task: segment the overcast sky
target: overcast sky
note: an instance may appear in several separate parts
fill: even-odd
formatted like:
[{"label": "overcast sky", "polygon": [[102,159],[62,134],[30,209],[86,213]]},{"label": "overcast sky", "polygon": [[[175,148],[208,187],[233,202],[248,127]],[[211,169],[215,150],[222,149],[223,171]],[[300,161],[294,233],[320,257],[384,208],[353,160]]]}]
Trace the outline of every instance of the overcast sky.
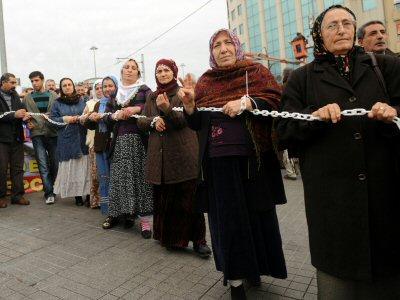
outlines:
[{"label": "overcast sky", "polygon": [[[93,45],[99,48],[96,52],[97,76],[103,76],[111,74],[118,75],[122,64],[115,65],[117,57],[124,57],[140,48],[145,44],[172,26],[206,2],[205,0],[62,0],[3,0],[3,9],[8,67],[8,71],[21,78],[22,86],[30,86],[28,74],[34,70],[41,70],[47,78],[53,78],[58,82],[61,77],[71,77],[75,82],[94,77],[93,52],[89,50]],[[156,61],[161,58],[173,58],[179,65],[185,63],[185,73],[190,72],[200,75],[208,68],[208,42],[213,32],[228,25],[225,0],[214,0],[177,27],[133,57],[140,60],[140,53],[144,54],[145,60],[146,80],[151,88],[155,88],[154,69]]]}]

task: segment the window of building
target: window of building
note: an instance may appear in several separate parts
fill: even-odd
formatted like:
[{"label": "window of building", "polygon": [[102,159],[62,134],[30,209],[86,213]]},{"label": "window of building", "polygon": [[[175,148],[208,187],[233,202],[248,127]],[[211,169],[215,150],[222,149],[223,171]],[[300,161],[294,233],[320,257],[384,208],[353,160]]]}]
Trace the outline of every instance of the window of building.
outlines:
[{"label": "window of building", "polygon": [[235,20],[236,16],[236,12],[234,8],[231,12],[231,19],[234,20]]},{"label": "window of building", "polygon": [[259,13],[258,0],[247,0],[246,3],[247,18],[248,26],[249,43],[248,50],[252,52],[261,52],[262,50],[262,43],[260,27],[260,18]]},{"label": "window of building", "polygon": [[[311,31],[315,18],[317,14],[316,6],[316,0],[301,0],[301,5],[303,24],[303,35],[310,41],[312,40]],[[308,53],[309,57],[306,59],[311,62],[314,58],[312,53],[309,49]]]},{"label": "window of building", "polygon": [[296,17],[295,2],[291,0],[281,0],[282,6],[283,24],[284,36],[284,40],[285,54],[286,58],[294,59],[294,54],[290,42],[296,37],[297,29]]},{"label": "window of building", "polygon": [[239,27],[239,34],[242,35],[244,33],[243,24],[240,24]]},{"label": "window of building", "polygon": [[237,8],[237,12],[238,16],[241,16],[242,14],[242,6],[240,3]]},{"label": "window of building", "polygon": [[[279,33],[277,17],[277,11],[276,4],[275,0],[265,0],[264,3],[265,25],[267,44],[267,53],[269,56],[279,58],[280,56],[280,48]],[[280,63],[269,63],[271,73],[275,76],[281,75],[281,68]]]},{"label": "window of building", "polygon": [[344,4],[344,0],[324,0],[324,7],[327,8],[333,5],[337,5],[338,4],[342,5]]},{"label": "window of building", "polygon": [[376,0],[363,0],[362,3],[363,7],[363,11],[366,11],[374,9],[377,7],[377,4]]}]

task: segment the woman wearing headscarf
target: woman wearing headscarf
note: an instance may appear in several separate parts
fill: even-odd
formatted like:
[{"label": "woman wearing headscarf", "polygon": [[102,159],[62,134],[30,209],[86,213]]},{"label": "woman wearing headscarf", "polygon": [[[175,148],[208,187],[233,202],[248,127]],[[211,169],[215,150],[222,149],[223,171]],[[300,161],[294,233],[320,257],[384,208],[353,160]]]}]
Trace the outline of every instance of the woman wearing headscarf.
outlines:
[{"label": "woman wearing headscarf", "polygon": [[[278,125],[279,136],[283,141],[292,143],[298,147],[304,191],[312,263],[317,269],[318,294],[320,299],[400,299],[400,241],[400,226],[398,192],[398,185],[400,181],[398,148],[399,130],[392,121],[399,111],[400,93],[400,59],[383,55],[370,56],[354,45],[356,34],[356,17],[347,7],[336,5],[327,9],[317,18],[313,27],[314,51],[315,61],[294,71],[288,81],[282,98],[284,111],[306,113],[319,117],[322,121],[309,122],[283,118]],[[341,111],[358,108],[370,110],[367,116],[342,116]],[[378,62],[375,68],[373,58]]]},{"label": "woman wearing headscarf", "polygon": [[[90,198],[90,202],[86,202],[85,205],[92,208],[100,208],[99,182],[97,172],[96,155],[94,147],[95,130],[88,129],[86,137],[86,144],[89,149],[89,157],[91,173],[91,181]],[[90,115],[94,110],[96,103],[98,103],[99,99],[103,98],[102,85],[102,79],[99,79],[94,82],[92,91],[93,91],[92,98],[86,102],[86,106],[84,110],[84,116]],[[82,123],[84,120],[82,117]]]},{"label": "woman wearing headscarf", "polygon": [[81,116],[85,107],[85,103],[76,92],[73,81],[69,78],[63,78],[60,82],[60,96],[54,103],[51,110],[50,117],[53,121],[68,124],[65,126],[59,126],[58,130],[57,147],[57,155],[59,162],[59,166],[57,175],[54,186],[54,193],[59,195],[63,198],[71,197],[75,197],[75,203],[78,207],[83,205],[83,197],[85,196],[87,201],[89,200],[90,190],[90,166],[88,154],[88,148],[86,144],[86,129],[80,123],[79,117]]},{"label": "woman wearing headscarf", "polygon": [[[229,30],[221,29],[210,38],[210,69],[200,77],[194,90],[188,80],[178,93],[183,103],[186,118],[190,127],[199,133],[199,148],[200,184],[197,191],[200,208],[208,212],[209,225],[216,268],[224,273],[224,284],[230,280],[232,299],[246,299],[242,281],[245,278],[254,284],[259,284],[261,274],[285,279],[287,275],[275,206],[286,202],[282,179],[278,160],[273,149],[271,134],[271,119],[256,118],[249,112],[255,108],[272,110],[278,107],[280,99],[280,88],[268,69],[259,64],[245,59],[238,37]],[[197,109],[211,107],[222,108],[222,112],[202,112]],[[246,73],[248,77],[248,91],[251,98],[242,98],[246,93]]]},{"label": "woman wearing headscarf", "polygon": [[193,249],[200,257],[209,257],[211,251],[205,241],[205,221],[203,213],[194,212],[194,199],[198,169],[197,167],[198,143],[196,133],[187,127],[187,123],[182,113],[173,111],[171,109],[182,105],[177,95],[179,88],[177,81],[178,69],[174,60],[162,59],[157,62],[155,70],[155,77],[158,89],[147,98],[144,113],[148,118],[138,120],[139,128],[146,132],[150,132],[146,164],[146,180],[153,184],[154,192],[153,237],[168,249],[182,249],[188,246],[189,241],[193,241]]},{"label": "woman wearing headscarf", "polygon": [[118,87],[118,91],[115,98],[112,98],[109,104],[109,111],[113,113],[107,119],[112,126],[111,160],[110,175],[110,191],[109,216],[103,224],[103,228],[110,228],[115,224],[119,217],[124,216],[129,223],[133,215],[139,216],[142,236],[146,239],[151,238],[151,216],[153,212],[153,196],[151,184],[145,182],[145,176],[144,172],[146,155],[145,146],[147,143],[147,137],[142,134],[137,125],[137,119],[130,116],[134,115],[139,115],[144,107],[145,101],[151,91],[140,78],[140,71],[135,60],[129,59],[123,66],[121,73],[121,81]]},{"label": "woman wearing headscarf", "polygon": [[[113,76],[106,76],[100,83],[100,88],[101,86],[103,96],[95,105],[92,112],[88,115],[84,123],[86,127],[91,129],[95,132],[93,144],[94,151],[96,155],[97,175],[99,179],[100,195],[101,196],[100,207],[102,214],[107,215],[109,214],[109,191],[110,169],[109,155],[111,136],[112,126],[105,121],[107,114],[105,114],[108,110],[108,106],[111,100],[115,98],[118,88],[118,80]],[[103,223],[103,228],[108,229],[109,223]]]}]

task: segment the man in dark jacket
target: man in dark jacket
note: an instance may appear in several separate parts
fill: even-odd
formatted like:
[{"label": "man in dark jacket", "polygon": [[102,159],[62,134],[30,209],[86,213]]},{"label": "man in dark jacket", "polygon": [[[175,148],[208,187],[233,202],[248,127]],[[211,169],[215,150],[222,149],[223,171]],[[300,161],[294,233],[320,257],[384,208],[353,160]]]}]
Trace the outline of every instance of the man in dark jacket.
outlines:
[{"label": "man in dark jacket", "polygon": [[[23,132],[22,121],[26,116],[26,110],[24,106],[21,102],[15,89],[17,81],[14,75],[10,73],[4,73],[0,79],[0,114],[4,116],[0,118],[0,208],[7,207],[6,195],[7,191],[7,173],[8,163],[10,166],[10,177],[12,185],[11,192],[11,204],[30,205],[29,201],[23,198],[24,192],[23,175],[24,155],[23,146],[24,136]],[[12,111],[14,112],[8,113],[6,113]]]},{"label": "man in dark jacket", "polygon": [[357,34],[358,44],[363,47],[366,52],[373,52],[377,54],[385,54],[395,56],[399,56],[394,53],[389,49],[387,44],[388,36],[384,23],[378,20],[373,20],[368,22],[363,25],[358,29]]}]

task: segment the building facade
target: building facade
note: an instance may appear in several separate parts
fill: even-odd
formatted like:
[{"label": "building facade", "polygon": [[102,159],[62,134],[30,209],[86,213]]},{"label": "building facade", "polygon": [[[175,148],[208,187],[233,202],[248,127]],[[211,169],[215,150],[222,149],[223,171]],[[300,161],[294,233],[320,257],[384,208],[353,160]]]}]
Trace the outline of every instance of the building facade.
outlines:
[{"label": "building facade", "polygon": [[[313,44],[310,32],[315,19],[325,8],[335,4],[340,4],[349,7],[355,14],[357,18],[357,24],[361,25],[371,20],[382,20],[386,25],[389,36],[389,48],[395,52],[400,52],[400,0],[227,0],[227,5],[229,17],[229,25],[230,29],[237,33],[241,40],[245,50],[254,53],[263,53],[269,56],[294,61],[294,54],[290,42],[295,38],[297,31],[301,33],[308,39],[308,62],[313,60],[312,50]],[[277,62],[273,62],[269,64],[272,73],[277,76],[282,73],[283,68],[288,64]]]}]

